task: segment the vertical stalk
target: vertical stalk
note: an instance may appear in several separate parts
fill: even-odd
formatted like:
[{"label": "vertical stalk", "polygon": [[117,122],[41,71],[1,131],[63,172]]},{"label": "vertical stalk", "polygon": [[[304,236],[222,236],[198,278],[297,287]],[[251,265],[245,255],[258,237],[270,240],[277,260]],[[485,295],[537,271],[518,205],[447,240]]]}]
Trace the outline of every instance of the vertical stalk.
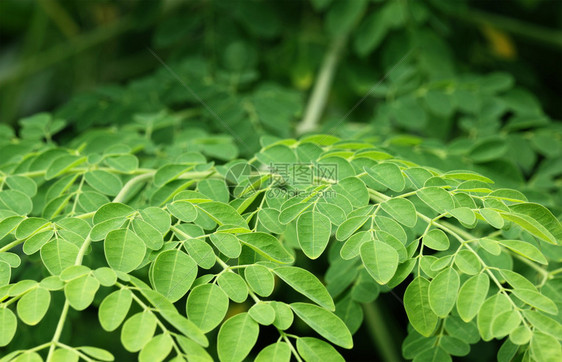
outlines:
[{"label": "vertical stalk", "polygon": [[323,62],[319,71],[317,79],[306,107],[303,119],[297,126],[297,135],[301,135],[305,133],[314,131],[317,129],[320,118],[324,110],[331,87],[336,68],[340,58],[342,50],[347,42],[348,35],[345,34],[338,37],[334,40],[324,58]]},{"label": "vertical stalk", "polygon": [[377,301],[371,303],[363,304],[366,322],[373,340],[384,361],[389,362],[399,362],[403,360],[397,352],[397,351],[393,341],[390,337],[389,329],[386,325],[378,305]]}]

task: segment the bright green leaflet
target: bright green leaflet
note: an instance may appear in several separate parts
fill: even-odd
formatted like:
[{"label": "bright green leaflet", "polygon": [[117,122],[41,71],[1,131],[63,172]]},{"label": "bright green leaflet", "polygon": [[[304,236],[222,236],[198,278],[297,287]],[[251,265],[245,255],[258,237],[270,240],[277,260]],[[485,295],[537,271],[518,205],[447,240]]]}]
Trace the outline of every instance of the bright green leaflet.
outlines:
[{"label": "bright green leaflet", "polygon": [[186,307],[186,311],[188,318],[198,326],[205,333],[210,331],[219,325],[224,318],[227,312],[229,304],[228,297],[222,289],[213,284],[204,284],[196,287],[191,291],[188,297]]},{"label": "bright green leaflet", "polygon": [[259,325],[250,317],[248,313],[241,313],[228,319],[221,327],[218,335],[217,350],[220,361],[242,361],[250,352],[257,340],[259,331]]},{"label": "bright green leaflet", "polygon": [[430,283],[426,278],[419,276],[410,283],[407,288],[404,295],[404,304],[408,318],[413,327],[421,334],[428,337],[433,331],[437,324],[438,318],[431,308],[429,302],[429,287]]},{"label": "bright green leaflet", "polygon": [[323,253],[328,244],[331,231],[331,223],[328,217],[320,213],[312,211],[313,212],[305,212],[298,217],[297,224],[297,235],[299,244],[305,255],[311,259],[316,259]]}]

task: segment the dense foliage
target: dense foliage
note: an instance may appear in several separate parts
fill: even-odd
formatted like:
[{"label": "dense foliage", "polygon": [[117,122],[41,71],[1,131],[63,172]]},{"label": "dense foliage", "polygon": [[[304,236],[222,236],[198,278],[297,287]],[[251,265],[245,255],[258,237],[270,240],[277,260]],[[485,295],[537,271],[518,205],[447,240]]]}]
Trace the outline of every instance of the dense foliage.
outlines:
[{"label": "dense foliage", "polygon": [[[20,119],[16,126],[0,124],[0,353],[3,361],[145,360],[306,361],[380,358],[385,360],[448,361],[454,358],[554,361],[562,360],[562,226],[561,222],[562,127],[545,112],[534,93],[518,86],[510,72],[471,68],[444,38],[463,14],[479,15],[464,2],[414,1],[342,1],[316,0],[308,2],[196,2],[134,12],[113,31],[151,28],[152,44],[147,53],[159,68],[122,84],[108,85],[77,95],[55,110]],[[484,21],[483,31],[502,57],[514,56],[508,35]]]}]

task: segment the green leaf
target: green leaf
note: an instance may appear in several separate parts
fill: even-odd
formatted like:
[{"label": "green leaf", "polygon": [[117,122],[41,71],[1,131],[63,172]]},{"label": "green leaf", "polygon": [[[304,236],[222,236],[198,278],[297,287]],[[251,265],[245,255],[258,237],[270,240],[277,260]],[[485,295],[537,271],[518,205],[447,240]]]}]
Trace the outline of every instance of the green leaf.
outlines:
[{"label": "green leaf", "polygon": [[344,2],[335,2],[327,14],[325,23],[328,34],[334,37],[348,33],[355,25],[363,13],[367,5],[367,0],[356,0],[358,1]]},{"label": "green leaf", "polygon": [[23,217],[19,216],[10,216],[0,221],[0,239],[2,239],[7,235],[13,232],[23,220],[25,220]]},{"label": "green leaf", "polygon": [[455,260],[455,264],[459,269],[462,272],[466,274],[473,275],[477,274],[481,269],[481,264],[476,255],[472,251],[466,250],[462,250],[457,253]]},{"label": "green leaf", "polygon": [[205,179],[207,180],[202,180],[197,184],[198,191],[209,197],[213,200],[225,203],[228,203],[230,196],[226,183],[222,180],[214,179]]},{"label": "green leaf", "polygon": [[232,206],[220,202],[216,202],[207,202],[196,204],[195,205],[198,209],[204,213],[220,225],[231,225],[240,227],[248,229],[248,225],[246,221],[236,211]]},{"label": "green leaf", "polygon": [[289,305],[293,311],[308,325],[322,336],[331,342],[341,347],[349,349],[353,347],[353,342],[351,334],[342,320],[332,313],[322,308],[312,304],[304,303],[293,303]]},{"label": "green leaf", "polygon": [[52,360],[54,361],[69,362],[78,362],[79,358],[79,356],[76,351],[62,348],[60,348],[55,350],[52,356]]},{"label": "green leaf", "polygon": [[98,318],[103,329],[109,332],[118,328],[125,319],[132,303],[132,292],[128,289],[121,289],[113,292],[106,297],[104,299],[101,303],[98,312]]},{"label": "green leaf", "polygon": [[56,177],[65,173],[75,167],[78,166],[87,161],[87,157],[83,157],[72,155],[64,155],[55,159],[49,166],[46,171],[45,175],[45,179],[48,180],[54,179]]},{"label": "green leaf", "polygon": [[186,309],[187,317],[205,333],[209,332],[218,326],[224,318],[227,312],[229,304],[228,297],[223,290],[214,284],[204,284],[196,287],[191,291],[187,300]]},{"label": "green leaf", "polygon": [[498,241],[491,239],[485,238],[481,238],[483,239],[478,240],[479,245],[485,250],[489,253],[496,256],[500,255],[502,250],[498,242]]},{"label": "green leaf", "polygon": [[457,272],[452,268],[447,268],[439,273],[430,283],[429,288],[429,301],[431,308],[439,318],[445,318],[450,312],[454,306],[457,299],[457,294],[459,290],[460,280]]},{"label": "green leaf", "polygon": [[15,235],[17,239],[24,239],[29,237],[50,224],[48,220],[41,218],[31,217],[22,221],[19,225],[16,230]]},{"label": "green leaf", "polygon": [[185,222],[190,222],[194,221],[197,217],[197,210],[193,204],[187,201],[178,200],[180,201],[175,201],[167,205],[167,210],[175,217],[179,220]]},{"label": "green leaf", "polygon": [[457,356],[465,356],[469,354],[470,350],[470,345],[462,340],[458,338],[450,336],[442,336],[440,343],[441,348],[446,352],[452,355]]},{"label": "green leaf", "polygon": [[331,223],[329,218],[320,213],[312,211],[308,211],[300,215],[297,221],[297,239],[302,250],[307,257],[311,259],[317,259],[324,251],[328,244],[331,232]]},{"label": "green leaf", "polygon": [[335,184],[332,188],[337,193],[343,196],[350,201],[353,206],[357,208],[367,205],[369,201],[369,196],[367,188],[365,184],[359,179],[355,177],[347,177]]},{"label": "green leaf", "polygon": [[426,279],[424,277],[418,276],[408,285],[404,294],[404,304],[408,318],[414,329],[424,336],[429,337],[434,330],[437,324],[438,318],[431,308],[429,302],[429,288],[430,282]]},{"label": "green leaf", "polygon": [[244,280],[241,276],[233,272],[223,272],[217,279],[218,284],[222,290],[226,293],[231,300],[237,303],[242,303],[247,299],[248,295],[248,290],[247,285]]},{"label": "green leaf", "polygon": [[428,247],[432,249],[441,251],[449,249],[450,243],[449,239],[443,231],[439,229],[432,229],[422,238],[423,244]]},{"label": "green leaf", "polygon": [[149,207],[140,211],[140,214],[143,220],[151,225],[159,231],[163,235],[169,231],[171,223],[170,216],[169,214],[160,208],[156,207]]},{"label": "green leaf", "polygon": [[294,257],[284,248],[277,238],[269,234],[258,232],[253,232],[251,233],[244,233],[238,235],[239,240],[245,245],[249,247],[259,254],[273,261],[286,264],[294,262]]},{"label": "green leaf", "polygon": [[193,165],[179,164],[169,164],[161,167],[157,170],[154,176],[154,184],[158,187],[164,186],[167,183],[176,179],[184,173],[188,171],[194,167]]},{"label": "green leaf", "polygon": [[274,322],[275,318],[275,311],[273,307],[268,303],[260,302],[255,304],[249,309],[248,313],[254,320],[260,324],[265,325],[270,325]]},{"label": "green leaf", "polygon": [[206,350],[196,343],[191,340],[180,335],[176,335],[176,340],[181,349],[194,361],[201,362],[213,362],[213,358],[208,354]]},{"label": "green leaf", "polygon": [[512,306],[507,296],[502,293],[498,293],[488,298],[482,305],[478,313],[477,322],[478,329],[483,340],[488,341],[493,338],[492,329],[492,325],[496,317],[502,312],[508,311],[512,309]]},{"label": "green leaf", "polygon": [[535,291],[526,289],[513,289],[512,292],[515,296],[527,304],[540,310],[550,314],[558,315],[558,309],[555,303],[549,298]]},{"label": "green leaf", "polygon": [[241,244],[238,238],[232,234],[228,233],[212,233],[209,238],[215,247],[222,253],[229,258],[235,258],[239,257],[242,249]]},{"label": "green leaf", "polygon": [[147,222],[140,219],[134,219],[132,222],[133,229],[136,235],[143,241],[147,248],[154,250],[160,249],[163,245],[163,237],[161,233],[157,229]]},{"label": "green leaf", "polygon": [[42,362],[43,360],[40,355],[36,352],[32,351],[25,351],[24,353],[20,354],[17,358],[11,359],[11,361],[16,362]]},{"label": "green leaf", "polygon": [[164,333],[156,336],[151,339],[142,349],[139,355],[139,361],[144,362],[157,362],[164,361],[171,351],[173,347],[173,342],[172,338],[169,333]]},{"label": "green leaf", "polygon": [[373,240],[372,232],[368,231],[360,231],[349,238],[344,244],[340,251],[340,256],[345,260],[350,260],[361,254],[360,253],[360,248],[362,244],[368,241]]},{"label": "green leaf", "polygon": [[259,325],[250,317],[248,313],[240,313],[227,320],[221,327],[218,334],[217,349],[219,359],[224,362],[242,362],[250,352],[257,340],[259,332]]},{"label": "green leaf", "polygon": [[61,280],[66,282],[91,273],[91,269],[89,267],[82,265],[73,265],[63,270],[59,277]]},{"label": "green leaf", "polygon": [[205,269],[210,269],[215,265],[216,261],[216,256],[214,251],[211,245],[204,241],[200,239],[189,239],[188,241],[183,243],[184,247],[196,263],[201,267]]},{"label": "green leaf", "polygon": [[263,208],[258,211],[258,218],[263,227],[269,231],[273,233],[279,234],[283,232],[285,228],[279,221],[280,211],[272,208]]},{"label": "green leaf", "polygon": [[37,184],[30,178],[25,176],[11,175],[5,178],[5,182],[11,189],[15,190],[20,191],[30,197],[36,196],[37,190]]},{"label": "green leaf", "polygon": [[[356,333],[363,323],[364,315],[361,304],[360,304],[355,301],[370,303],[378,296],[378,290],[375,289],[375,293],[368,289],[370,287],[376,286],[373,281],[372,283],[358,283],[353,287],[351,295],[340,300],[336,305],[336,315],[345,323],[352,334]],[[358,285],[365,288],[357,288]],[[363,295],[362,291],[366,291],[365,295]]]},{"label": "green leaf", "polygon": [[23,250],[25,254],[30,255],[35,253],[52,238],[54,234],[54,230],[48,230],[40,232],[35,234],[26,240],[23,246]]},{"label": "green leaf", "polygon": [[70,306],[79,311],[86,309],[93,301],[96,293],[99,288],[100,284],[97,279],[89,275],[84,275],[80,277],[72,280],[65,285],[64,292]]},{"label": "green leaf", "polygon": [[505,213],[505,212],[500,215],[506,220],[511,221],[518,225],[523,229],[527,231],[538,238],[548,243],[556,245],[557,241],[553,235],[545,227],[529,216],[523,214]]},{"label": "green leaf", "polygon": [[10,283],[11,275],[11,268],[9,264],[3,261],[0,261],[0,287],[8,285]]},{"label": "green leaf", "polygon": [[362,244],[360,250],[361,259],[365,268],[373,278],[380,284],[385,284],[392,279],[398,267],[399,257],[395,249],[391,246],[383,242],[376,240],[372,241],[369,241]]},{"label": "green leaf", "polygon": [[116,170],[124,172],[130,172],[138,168],[139,160],[133,155],[128,155],[122,155],[110,157],[106,158],[105,161],[110,167]]},{"label": "green leaf", "polygon": [[487,139],[483,139],[474,144],[474,146],[469,153],[469,157],[475,162],[479,163],[491,161],[500,158],[507,150],[507,145],[506,141],[498,136],[499,137],[491,137]]},{"label": "green leaf", "polygon": [[411,228],[415,226],[417,222],[417,215],[416,210],[412,202],[406,199],[400,198],[394,198],[380,204],[383,210],[389,214],[393,218],[397,221],[406,226]]},{"label": "green leaf", "polygon": [[355,51],[359,56],[364,57],[373,51],[382,41],[386,35],[388,30],[388,26],[384,16],[384,12],[376,11],[368,14],[357,30],[354,42],[354,47]]},{"label": "green leaf", "polygon": [[93,219],[93,223],[96,224],[113,219],[122,219],[124,220],[135,212],[135,210],[129,206],[121,203],[110,203],[100,207],[94,215]]},{"label": "green leaf", "polygon": [[366,223],[369,218],[368,216],[356,216],[349,218],[340,225],[336,231],[336,239],[340,240],[345,240],[351,237],[353,233],[354,233],[359,229]]},{"label": "green leaf", "polygon": [[40,286],[50,291],[62,290],[64,286],[64,282],[57,276],[49,276],[45,278],[40,282]]},{"label": "green leaf", "polygon": [[298,217],[300,215],[313,204],[306,202],[304,203],[298,203],[282,209],[279,215],[278,220],[281,224],[287,224]]},{"label": "green leaf", "polygon": [[447,191],[442,188],[434,186],[423,188],[417,191],[417,196],[426,204],[439,213],[443,213],[455,208],[454,200],[451,195]]},{"label": "green leaf", "polygon": [[29,325],[35,325],[41,321],[45,315],[49,307],[51,299],[51,296],[49,291],[41,287],[37,287],[26,293],[17,303],[17,312],[20,319],[25,323]]},{"label": "green leaf", "polygon": [[550,210],[539,204],[533,203],[524,203],[520,204],[510,205],[510,210],[516,213],[527,215],[536,221],[550,231],[558,243],[562,242],[562,223],[554,216]]},{"label": "green leaf", "polygon": [[449,213],[460,222],[465,225],[469,225],[470,226],[475,224],[476,222],[476,216],[474,212],[470,208],[466,207],[460,207],[450,210],[449,209]]},{"label": "green leaf", "polygon": [[324,361],[328,362],[344,362],[344,359],[334,347],[330,344],[322,340],[316,338],[310,337],[297,338],[297,350],[298,352],[306,362]]},{"label": "green leaf", "polygon": [[346,214],[340,205],[336,205],[331,203],[320,202],[316,204],[316,210],[329,218],[332,224],[339,225],[344,222],[346,218]]},{"label": "green leaf", "polygon": [[185,253],[176,249],[172,249],[160,253],[154,262],[152,272],[152,279],[155,290],[159,292],[172,302],[175,302],[184,296],[190,288],[196,278],[198,269],[195,261]]},{"label": "green leaf", "polygon": [[114,196],[120,192],[123,187],[123,183],[119,177],[109,172],[101,170],[95,170],[93,171],[89,171],[84,174],[84,179],[91,187],[105,195]]},{"label": "green leaf", "polygon": [[41,258],[45,266],[52,275],[59,275],[63,270],[72,265],[73,265],[80,249],[75,245],[67,241],[60,239],[55,239],[44,245],[41,249]]},{"label": "green leaf", "polygon": [[0,308],[0,347],[3,347],[9,344],[13,338],[16,332],[17,328],[17,318],[11,310],[7,308]]},{"label": "green leaf", "polygon": [[109,352],[103,349],[94,347],[86,346],[81,346],[83,347],[79,347],[76,349],[96,359],[103,361],[114,361],[114,356]]},{"label": "green leaf", "polygon": [[429,89],[425,95],[425,101],[428,108],[431,112],[439,116],[446,117],[450,117],[453,112],[454,112],[455,108],[454,100],[452,98],[448,93],[442,90],[434,89]]},{"label": "green leaf", "polygon": [[365,170],[371,178],[385,186],[391,190],[396,192],[400,192],[404,189],[405,185],[404,177],[399,167],[392,163],[380,163],[370,168],[365,168]]},{"label": "green leaf", "polygon": [[493,227],[497,229],[501,229],[504,225],[504,221],[501,214],[495,210],[494,209],[486,208],[482,208],[478,210],[480,214],[485,220],[485,221]]},{"label": "green leaf", "polygon": [[255,360],[255,362],[290,362],[291,356],[291,351],[288,345],[284,342],[277,342],[266,347],[260,351]]},{"label": "green leaf", "polygon": [[465,322],[469,322],[476,316],[487,296],[490,283],[489,277],[485,273],[481,273],[470,278],[463,284],[459,291],[459,294],[457,300],[457,310],[460,316]]},{"label": "green leaf", "polygon": [[4,190],[0,192],[0,210],[10,210],[14,212],[19,215],[25,215],[29,214],[32,210],[33,206],[32,202],[29,196],[20,191],[14,190]]},{"label": "green leaf", "polygon": [[544,255],[533,245],[527,242],[518,240],[498,240],[498,243],[506,247],[512,251],[529,259],[541,264],[546,265],[548,264],[548,262]]},{"label": "green leaf", "polygon": [[332,298],[325,287],[315,275],[304,269],[291,266],[283,266],[272,269],[277,276],[294,289],[318,304],[319,305],[331,311],[335,311],[335,306]]},{"label": "green leaf", "polygon": [[127,229],[118,229],[108,233],[104,243],[104,250],[107,262],[110,267],[121,272],[128,273],[136,269],[141,264],[146,252],[146,247],[143,241],[134,233]]},{"label": "green leaf", "polygon": [[286,304],[282,302],[271,302],[271,305],[275,311],[275,320],[273,321],[273,325],[280,330],[284,330],[289,328],[293,323],[295,316],[292,309]]},{"label": "green leaf", "polygon": [[555,338],[549,335],[538,332],[535,332],[531,338],[530,347],[531,354],[534,360],[541,361],[560,361],[562,358],[562,349],[559,341]]},{"label": "green leaf", "polygon": [[135,314],[125,321],[121,331],[121,342],[126,350],[130,352],[136,352],[141,350],[152,338],[155,332],[157,324],[157,319],[151,311],[146,310]]},{"label": "green leaf", "polygon": [[537,311],[531,310],[524,310],[523,313],[526,319],[535,327],[542,332],[550,335],[556,338],[562,337],[562,324],[558,321],[547,316]]},{"label": "green leaf", "polygon": [[260,296],[265,297],[269,296],[273,292],[275,284],[274,276],[269,270],[269,269],[261,265],[251,265],[246,267],[244,271],[244,276],[249,286],[254,292]]},{"label": "green leaf", "polygon": [[500,312],[493,322],[491,328],[491,332],[494,337],[498,338],[502,338],[506,336],[512,332],[516,328],[521,324],[521,319],[518,313],[514,310],[509,310],[511,311]]}]

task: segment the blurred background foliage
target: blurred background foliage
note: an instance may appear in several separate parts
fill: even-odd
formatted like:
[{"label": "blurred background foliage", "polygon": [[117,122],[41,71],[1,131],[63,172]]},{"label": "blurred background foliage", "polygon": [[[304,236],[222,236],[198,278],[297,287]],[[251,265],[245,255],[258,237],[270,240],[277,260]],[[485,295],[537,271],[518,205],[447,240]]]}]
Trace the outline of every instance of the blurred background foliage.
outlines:
[{"label": "blurred background foliage", "polygon": [[[189,1],[1,0],[0,5],[0,132],[11,137],[17,133],[24,140],[18,145],[0,140],[0,155],[7,158],[15,147],[25,147],[25,139],[54,138],[60,143],[79,145],[82,138],[95,139],[100,150],[120,136],[94,129],[117,125],[146,131],[157,142],[172,145],[165,151],[171,156],[176,146],[200,151],[212,159],[225,161],[254,154],[263,145],[310,130],[374,142],[413,162],[445,170],[472,169],[491,177],[500,185],[520,189],[532,200],[548,205],[558,217],[562,216],[562,66],[562,2],[547,0],[481,1],[455,0],[397,0],[379,1],[357,0],[232,1],[202,0]],[[498,346],[483,344],[475,350],[481,360],[494,359]],[[370,346],[369,333],[356,333],[357,345]],[[357,358],[366,350],[351,351]],[[393,299],[388,297],[388,307],[392,309]]]}]

